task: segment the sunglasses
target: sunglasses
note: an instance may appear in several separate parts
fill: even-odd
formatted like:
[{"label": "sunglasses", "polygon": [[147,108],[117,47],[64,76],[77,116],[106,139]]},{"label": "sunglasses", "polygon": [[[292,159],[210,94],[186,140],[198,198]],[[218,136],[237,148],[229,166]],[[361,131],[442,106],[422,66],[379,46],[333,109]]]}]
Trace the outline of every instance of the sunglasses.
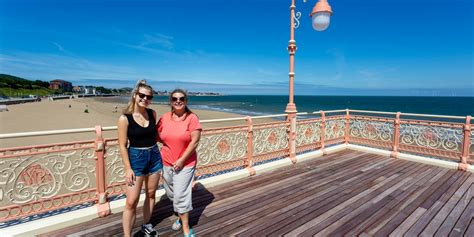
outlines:
[{"label": "sunglasses", "polygon": [[152,100],[153,98],[153,96],[152,95],[148,95],[138,92],[139,99],[140,97],[142,99],[146,97],[147,100]]},{"label": "sunglasses", "polygon": [[171,100],[174,102],[179,101],[177,100],[184,102],[185,102],[185,99],[187,98],[183,97],[171,97]]}]

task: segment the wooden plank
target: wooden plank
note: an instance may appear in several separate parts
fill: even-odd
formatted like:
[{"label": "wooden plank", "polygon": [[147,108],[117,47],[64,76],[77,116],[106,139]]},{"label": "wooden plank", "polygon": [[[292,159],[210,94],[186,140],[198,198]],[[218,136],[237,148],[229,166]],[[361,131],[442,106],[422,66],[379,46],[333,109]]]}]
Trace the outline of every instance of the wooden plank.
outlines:
[{"label": "wooden plank", "polygon": [[402,187],[416,185],[432,173],[437,172],[436,168],[423,165],[420,165],[420,168],[416,169],[412,172],[406,174],[406,176],[402,176],[403,180],[399,181],[397,184],[390,186],[386,189],[375,193],[369,197],[368,201],[355,207],[355,209],[350,213],[341,213],[333,218],[330,218],[319,225],[313,227],[302,233],[302,235],[312,234],[323,235],[336,235],[343,234],[370,216],[378,210],[383,207],[401,193]]},{"label": "wooden plank", "polygon": [[[359,155],[363,155],[365,153],[358,152],[356,157],[352,156],[353,152],[345,151],[344,152],[332,154],[324,157],[324,159],[319,160],[311,160],[311,162],[305,162],[307,167],[308,163],[309,164],[331,163],[331,161],[335,161],[337,163],[357,158]],[[111,222],[111,219],[121,220],[121,213],[118,213],[118,217],[116,214],[103,218],[98,218],[91,222],[86,225],[92,228],[98,226]],[[154,216],[160,216],[164,214],[169,216],[172,214],[172,210],[170,206],[164,208],[169,210],[163,213],[164,210],[159,206],[155,206],[154,212]],[[66,228],[71,232],[78,232],[83,230],[83,224],[79,224]],[[136,227],[139,227],[139,225],[143,220],[141,209],[138,209],[137,214]],[[219,190],[222,193],[232,193],[230,192],[225,192],[228,186],[224,186]],[[285,169],[289,175],[289,176],[293,175],[294,170],[290,169]],[[245,184],[245,182],[239,181],[251,188],[254,184],[250,182]],[[64,230],[57,230],[59,231],[49,233],[48,235],[59,233]],[[272,179],[267,175],[261,177]],[[196,204],[196,201],[193,197],[193,204]],[[162,204],[164,200],[163,200],[156,205],[158,205]],[[279,173],[275,172],[275,176],[279,176]],[[229,186],[233,188],[230,190],[239,190]],[[121,223],[119,223],[120,229],[121,231]]]},{"label": "wooden plank", "polygon": [[417,236],[421,234],[421,233],[438,212],[440,211],[443,206],[454,194],[461,186],[471,174],[467,172],[457,172],[459,178],[452,183],[448,190],[434,203],[426,211],[417,221],[406,233],[407,236]]},{"label": "wooden plank", "polygon": [[472,219],[471,220],[471,221],[467,230],[464,235],[465,236],[469,237],[470,236],[474,236],[474,218]]},{"label": "wooden plank", "polygon": [[[306,161],[307,162],[301,162],[291,167],[291,169],[286,168],[282,168],[246,178],[244,183],[242,180],[238,180],[227,183],[227,185],[221,185],[219,191],[223,196],[228,197],[234,195],[235,190],[239,190],[239,192],[244,191],[276,179],[285,179],[293,176],[297,173],[304,172],[310,169],[316,169],[314,168],[322,169],[333,166],[337,164],[348,162],[356,159],[365,155],[361,152],[353,153],[348,150],[345,150],[344,152],[329,154],[329,155]],[[247,183],[248,182],[253,182],[251,185]]]},{"label": "wooden plank", "polygon": [[[317,213],[317,217],[304,223],[292,222],[293,225],[288,228],[285,235],[292,236],[299,234],[304,235],[316,234],[320,230],[340,219],[340,218],[349,214],[372,198],[387,190],[387,189],[403,182],[404,177],[399,174],[399,170],[407,171],[410,169],[414,169],[410,172],[419,172],[422,166],[414,166],[407,163],[408,167],[393,167],[395,172],[391,173],[392,174],[387,173],[383,175],[388,178],[382,182],[354,196],[342,203],[324,212]],[[319,230],[312,231],[315,227]]]},{"label": "wooden plank", "polygon": [[441,185],[451,176],[457,171],[453,170],[449,170],[449,171],[441,176],[442,172],[436,175],[430,180],[428,182],[423,189],[419,196],[413,198],[406,203],[409,204],[402,209],[398,211],[400,212],[392,218],[379,230],[373,236],[387,236],[397,228],[412,212],[416,210],[416,208],[434,192]]},{"label": "wooden plank", "polygon": [[465,192],[469,189],[471,185],[474,181],[474,175],[471,175],[462,185],[449,200],[429,223],[425,228],[421,234],[421,236],[425,236],[426,237],[430,236],[434,236],[439,227],[440,227],[449,214],[453,209],[458,202],[462,197]]},{"label": "wooden plank", "polygon": [[458,180],[462,173],[460,172],[454,172],[454,174],[433,193],[409,216],[407,217],[405,221],[400,224],[390,235],[396,236],[400,236],[405,234],[421,217],[427,210],[429,208],[440,198],[442,194],[446,193],[446,192],[453,183]]},{"label": "wooden plank", "polygon": [[[325,190],[324,184],[325,185],[331,182],[339,182],[338,178],[339,174],[341,176],[349,174],[357,171],[351,171],[351,167],[341,167],[340,172],[325,171],[330,173],[328,176],[324,175],[324,178],[318,178],[317,175],[312,178],[308,180],[303,182],[306,185],[302,186],[299,184],[291,185],[285,190],[281,190],[282,194],[287,196],[279,196],[274,194],[268,195],[265,193],[263,193],[263,197],[259,197],[257,201],[260,205],[268,205],[274,202],[267,202],[266,199],[271,198],[276,202],[281,203],[281,200],[288,200],[292,193],[298,193],[299,189],[302,193],[297,194],[301,196],[305,192],[311,191],[311,189],[318,189]],[[214,213],[213,210],[206,213],[206,215],[214,214],[213,217],[218,220],[222,220],[222,218],[228,218],[230,214],[230,216],[235,216],[236,214],[240,214],[239,212],[242,206],[237,206],[236,209],[232,209],[230,213],[221,213],[223,212]],[[255,209],[255,202],[249,204],[252,206],[249,208]],[[227,205],[232,204],[224,200],[223,205]],[[357,164],[362,166],[365,164]],[[212,224],[211,226],[216,226]]]},{"label": "wooden plank", "polygon": [[[418,234],[434,233],[444,225],[450,235],[474,236],[473,212],[474,200],[472,199],[474,174],[456,171],[403,160],[392,159],[379,155],[347,150],[297,164],[290,167],[285,167],[207,189],[203,189],[193,193],[193,205],[195,209],[190,214],[190,220],[197,235],[209,236],[222,235],[256,236],[267,235],[273,236],[286,234],[291,237],[299,234],[303,236],[315,234],[324,235],[368,236],[374,234],[386,234],[385,230],[393,230],[387,234],[412,236]],[[109,216],[49,233],[43,236],[65,236],[69,234],[79,233],[88,236],[122,236],[121,212]],[[161,236],[182,236],[182,231],[172,231],[170,227],[174,219],[171,202],[166,199],[156,203],[152,220]],[[134,230],[139,232],[139,225],[143,219],[142,211],[137,209],[137,221]],[[455,218],[454,222],[446,222],[450,217]],[[462,201],[471,197],[465,205]],[[443,210],[449,211],[442,215]]]},{"label": "wooden plank", "polygon": [[[272,224],[281,225],[292,220],[299,220],[321,208],[330,208],[330,206],[336,205],[352,197],[354,193],[359,193],[366,189],[372,185],[376,185],[373,182],[379,177],[379,173],[383,174],[385,170],[380,170],[380,172],[369,173],[361,175],[358,180],[354,180],[344,185],[340,185],[334,190],[324,195],[317,198],[312,197],[306,200],[297,200],[297,202],[293,202],[289,207],[277,212],[272,213],[272,215],[266,217],[258,222],[254,228],[251,228],[239,234],[244,236],[251,235],[256,235],[258,236],[266,232],[266,228],[270,229],[275,226]],[[390,172],[390,168],[388,166],[386,171]],[[268,223],[264,223],[266,219]],[[304,223],[306,221],[300,220]]]},{"label": "wooden plank", "polygon": [[[232,208],[238,207],[240,208],[242,204],[243,199],[246,205],[248,203],[252,205],[255,200],[260,200],[266,196],[270,196],[272,191],[276,192],[283,189],[291,190],[302,182],[300,178],[304,178],[303,173],[292,177],[285,180],[281,180],[277,182],[273,182],[268,185],[249,191],[251,192],[242,193],[236,198],[234,197],[220,200],[213,203],[210,207],[218,206],[222,206],[222,208],[214,208],[206,214],[213,215]],[[312,171],[309,173],[317,173],[317,175],[313,175],[313,179],[325,180],[330,181],[332,176],[336,173],[330,170],[324,171],[318,171],[314,172]],[[231,203],[235,200],[239,200],[242,202],[237,202]],[[346,173],[350,170],[345,170]],[[340,173],[343,174],[342,170]]]},{"label": "wooden plank", "polygon": [[[249,189],[243,190],[242,191],[236,190],[239,194],[234,195],[231,197],[223,199],[220,201],[216,201],[212,203],[209,207],[219,206],[223,203],[228,203],[221,209],[217,209],[208,213],[210,215],[220,212],[226,209],[231,209],[241,204],[237,203],[236,201],[234,205],[227,204],[236,200],[245,200],[249,202],[261,197],[254,195],[250,193],[260,193],[266,195],[269,190],[274,190],[276,191],[280,189],[291,188],[302,181],[309,179],[318,178],[325,178],[319,175],[325,175],[325,177],[330,177],[334,175],[333,170],[340,166],[331,162],[330,161],[331,166],[326,166],[327,169],[314,169],[291,176],[284,179],[276,178],[272,180],[268,180],[264,185],[259,185],[260,187],[252,185],[248,185]],[[366,157],[362,157],[363,161],[367,161],[371,158]],[[354,164],[360,163],[360,161],[353,159]],[[317,174],[321,177],[312,177]]]},{"label": "wooden plank", "polygon": [[426,188],[424,186],[432,177],[440,172],[441,169],[443,172],[447,172],[446,169],[440,168],[436,168],[433,172],[414,183],[414,185],[403,187],[398,190],[391,196],[393,200],[388,200],[389,202],[384,205],[378,210],[374,214],[372,210],[367,210],[363,215],[358,217],[364,221],[359,223],[357,226],[352,226],[353,230],[350,232],[354,233],[368,235],[372,235],[386,224],[392,218],[397,215],[400,210],[407,206],[410,202],[418,197]]},{"label": "wooden plank", "polygon": [[[265,215],[272,212],[272,206],[279,205],[283,207],[287,206],[291,199],[295,197],[303,198],[316,193],[322,195],[336,188],[333,185],[344,181],[344,175],[352,175],[350,168],[352,167],[345,167],[350,170],[341,170],[337,175],[329,176],[322,179],[318,179],[316,178],[306,181],[304,186],[298,185],[291,187],[287,190],[282,190],[281,195],[267,195],[270,201],[262,200],[258,200],[258,204],[257,208],[254,201],[248,210],[244,209],[234,210],[230,213],[219,213],[219,215],[214,215],[213,218],[215,221],[207,223],[201,227],[207,231],[211,231],[214,229],[218,228],[220,232],[225,231],[219,227],[219,221],[224,220],[224,223],[232,223],[234,224],[228,228],[235,227],[239,227],[239,225],[246,225],[247,223],[260,218],[260,215]],[[200,232],[201,234],[205,234],[206,232]],[[285,202],[281,202],[281,200],[285,200]],[[363,163],[358,165],[364,165]],[[342,176],[339,179],[338,176]],[[207,228],[209,226],[212,228]]]},{"label": "wooden plank", "polygon": [[469,227],[470,223],[472,220],[474,216],[474,200],[472,197],[471,199],[465,210],[463,212],[456,224],[449,235],[450,237],[453,236],[463,236]]}]

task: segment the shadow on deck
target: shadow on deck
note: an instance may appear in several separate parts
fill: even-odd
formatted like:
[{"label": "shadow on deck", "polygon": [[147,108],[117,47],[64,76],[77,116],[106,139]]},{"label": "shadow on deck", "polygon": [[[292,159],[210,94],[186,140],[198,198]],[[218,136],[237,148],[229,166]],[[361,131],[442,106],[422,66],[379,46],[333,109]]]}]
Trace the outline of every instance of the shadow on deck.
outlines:
[{"label": "shadow on deck", "polygon": [[[202,187],[193,194],[193,204],[195,208],[191,214],[191,221],[198,236],[226,236],[233,235],[244,236],[317,235],[321,236],[362,235],[386,236],[390,234],[397,236],[437,235],[441,236],[454,235],[474,236],[474,185],[474,173],[453,170],[351,150],[346,150],[287,167],[206,189]],[[42,236],[121,236],[122,227],[121,212],[109,216],[48,233]],[[156,205],[152,221],[161,236],[182,236],[182,232],[173,232],[170,226],[175,219],[170,202],[165,198]],[[140,225],[143,219],[142,213],[138,210],[136,226]]]}]

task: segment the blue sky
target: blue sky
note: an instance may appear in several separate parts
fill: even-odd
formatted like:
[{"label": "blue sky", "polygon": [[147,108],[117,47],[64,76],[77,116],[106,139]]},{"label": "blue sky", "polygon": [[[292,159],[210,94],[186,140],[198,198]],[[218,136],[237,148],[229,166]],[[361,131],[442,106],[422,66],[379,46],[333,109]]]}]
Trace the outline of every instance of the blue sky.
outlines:
[{"label": "blue sky", "polygon": [[[125,0],[80,1],[76,0],[0,0],[0,72],[35,80],[66,79],[77,85],[101,85],[113,88],[132,86],[137,79],[146,78],[158,91],[180,87],[194,91],[214,91],[230,94],[288,94],[288,53],[286,49],[289,38],[289,0],[203,0],[199,1]],[[440,95],[474,96],[473,22],[474,5],[472,0],[368,0],[364,1],[344,0],[329,0],[334,12],[329,28],[322,33],[312,30],[309,14],[316,0],[297,0],[296,7],[302,14],[300,27],[296,31],[296,43],[295,86],[297,95]]]}]

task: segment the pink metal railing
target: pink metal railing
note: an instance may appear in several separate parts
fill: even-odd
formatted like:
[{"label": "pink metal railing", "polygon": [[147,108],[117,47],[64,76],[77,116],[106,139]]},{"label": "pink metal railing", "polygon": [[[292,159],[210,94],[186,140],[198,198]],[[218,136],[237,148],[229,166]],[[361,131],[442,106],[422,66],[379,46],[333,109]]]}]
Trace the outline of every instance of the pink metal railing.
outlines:
[{"label": "pink metal railing", "polygon": [[98,180],[95,176],[96,166],[94,148],[94,141],[83,141],[74,143],[57,144],[0,149],[1,172],[0,177],[0,222],[41,213],[61,208],[87,203],[95,203],[99,200],[96,191],[96,181]]},{"label": "pink metal railing", "polygon": [[[401,152],[443,158],[458,162],[460,169],[466,169],[468,164],[474,163],[474,129],[471,125],[471,117],[439,116],[352,110],[338,110],[334,111],[321,111],[310,113],[298,113],[299,118],[293,129],[290,120],[255,123],[257,119],[283,117],[284,115],[261,116],[202,121],[202,123],[210,123],[228,121],[240,121],[242,125],[204,129],[197,151],[200,161],[197,167],[197,177],[203,177],[229,170],[247,168],[251,174],[255,174],[253,167],[260,163],[279,158],[289,158],[296,161],[291,155],[291,144],[294,140],[296,153],[313,151],[337,144],[356,144],[384,149],[392,152],[392,157],[397,157]],[[0,139],[19,137],[86,132],[95,132],[95,140],[68,143],[8,148],[0,148],[0,222],[11,220],[81,204],[96,205],[99,217],[110,214],[110,197],[125,194],[125,188],[123,176],[124,171],[119,152],[117,139],[104,139],[102,131],[116,130],[116,127],[97,127],[90,129],[79,129],[13,134],[0,134]],[[465,119],[465,123],[455,122],[447,122],[446,119],[461,119]],[[404,118],[409,117],[429,117],[428,120]]]},{"label": "pink metal railing", "polygon": [[[472,155],[472,140],[470,136],[472,133],[470,122],[470,117],[429,115],[402,113],[380,112],[369,111],[351,110],[354,114],[350,114],[350,143],[364,145],[392,151],[392,157],[397,157],[400,152],[405,153],[452,160],[459,163],[459,169],[465,170],[468,164],[473,162]],[[463,119],[467,122],[464,123],[456,122]],[[413,118],[402,118],[404,117],[415,117]]]}]

